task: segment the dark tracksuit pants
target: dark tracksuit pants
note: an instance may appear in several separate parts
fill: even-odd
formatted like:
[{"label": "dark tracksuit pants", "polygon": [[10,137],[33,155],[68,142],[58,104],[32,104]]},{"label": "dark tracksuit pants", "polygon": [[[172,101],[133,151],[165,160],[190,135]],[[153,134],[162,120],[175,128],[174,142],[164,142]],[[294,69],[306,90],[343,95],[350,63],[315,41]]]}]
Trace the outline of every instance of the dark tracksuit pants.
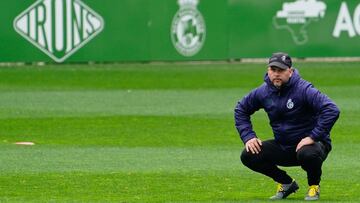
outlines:
[{"label": "dark tracksuit pants", "polygon": [[291,149],[284,149],[274,140],[268,140],[262,142],[261,151],[259,154],[253,154],[249,151],[248,153],[245,148],[241,155],[241,160],[244,165],[251,169],[255,171],[263,174],[270,177],[275,181],[279,183],[286,184],[291,183],[292,179],[285,171],[278,168],[278,166],[300,166],[307,172],[308,184],[311,185],[319,185],[321,178],[322,171],[321,169],[322,165],[331,149],[331,147],[321,142],[315,142],[314,144],[310,145],[303,146],[298,152],[295,152],[296,146]]}]

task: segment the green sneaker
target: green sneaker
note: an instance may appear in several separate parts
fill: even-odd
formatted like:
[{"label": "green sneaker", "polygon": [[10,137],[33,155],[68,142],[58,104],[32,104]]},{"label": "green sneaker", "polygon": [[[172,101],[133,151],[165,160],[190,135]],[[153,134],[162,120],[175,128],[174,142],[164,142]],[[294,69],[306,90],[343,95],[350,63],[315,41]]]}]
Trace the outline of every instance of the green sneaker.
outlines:
[{"label": "green sneaker", "polygon": [[305,197],[305,200],[310,200],[308,201],[314,200],[318,200],[320,196],[320,185],[311,185],[311,187],[310,185],[307,193]]},{"label": "green sneaker", "polygon": [[298,184],[293,179],[292,183],[288,184],[278,184],[276,194],[273,196],[269,198],[272,200],[277,200],[284,199],[289,195],[292,193],[295,193],[299,188]]}]

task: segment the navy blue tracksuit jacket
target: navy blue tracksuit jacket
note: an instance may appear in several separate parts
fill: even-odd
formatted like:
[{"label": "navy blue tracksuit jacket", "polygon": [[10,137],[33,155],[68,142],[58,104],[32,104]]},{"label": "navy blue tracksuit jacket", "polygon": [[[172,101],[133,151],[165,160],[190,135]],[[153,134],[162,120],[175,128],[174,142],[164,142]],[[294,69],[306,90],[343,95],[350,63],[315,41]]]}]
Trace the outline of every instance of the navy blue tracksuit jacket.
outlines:
[{"label": "navy blue tracksuit jacket", "polygon": [[316,141],[322,141],[326,143],[331,147],[330,131],[339,116],[339,110],[336,104],[318,90],[310,83],[301,78],[296,68],[293,74],[289,81],[281,89],[277,89],[271,82],[267,74],[265,75],[263,84],[259,87],[253,90],[240,101],[237,104],[235,110],[235,125],[244,144],[250,139],[256,137],[251,124],[250,117],[257,110],[263,108],[268,115],[275,139],[278,143],[286,148],[295,146],[305,137],[309,136]]}]

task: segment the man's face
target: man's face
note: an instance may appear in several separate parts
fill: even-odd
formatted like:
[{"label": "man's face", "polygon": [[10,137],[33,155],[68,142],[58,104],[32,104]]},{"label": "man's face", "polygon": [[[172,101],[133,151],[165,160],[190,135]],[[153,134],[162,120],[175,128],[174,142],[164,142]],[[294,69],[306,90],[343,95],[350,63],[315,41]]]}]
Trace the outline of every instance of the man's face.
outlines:
[{"label": "man's face", "polygon": [[284,70],[276,67],[268,67],[268,75],[270,79],[270,80],[274,85],[275,87],[279,88],[284,84],[288,82],[293,73],[293,69],[289,68]]}]

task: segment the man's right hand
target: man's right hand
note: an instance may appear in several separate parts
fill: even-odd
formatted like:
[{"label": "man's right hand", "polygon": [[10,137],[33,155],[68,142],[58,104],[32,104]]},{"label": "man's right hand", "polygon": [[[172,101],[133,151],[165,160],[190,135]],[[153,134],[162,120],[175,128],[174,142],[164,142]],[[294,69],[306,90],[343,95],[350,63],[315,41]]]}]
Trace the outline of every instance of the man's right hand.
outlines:
[{"label": "man's right hand", "polygon": [[261,150],[262,143],[260,139],[256,138],[253,138],[249,140],[245,143],[246,150],[247,152],[251,151],[252,154],[258,154]]}]

